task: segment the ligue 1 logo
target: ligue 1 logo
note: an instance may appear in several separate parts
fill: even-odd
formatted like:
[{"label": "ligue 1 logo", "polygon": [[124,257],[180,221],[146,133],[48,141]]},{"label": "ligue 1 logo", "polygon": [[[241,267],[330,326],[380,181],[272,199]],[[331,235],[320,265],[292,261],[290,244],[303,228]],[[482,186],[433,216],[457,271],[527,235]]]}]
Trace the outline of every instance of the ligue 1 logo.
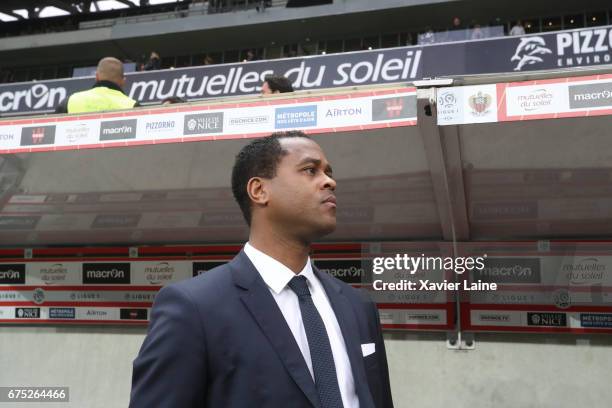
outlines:
[{"label": "ligue 1 logo", "polygon": [[455,95],[450,92],[443,92],[438,98],[438,105],[441,106],[445,109],[449,109],[455,106],[457,102]]},{"label": "ligue 1 logo", "polygon": [[566,290],[565,289],[561,289],[556,291],[553,293],[553,300],[556,306],[562,309],[565,309],[571,306],[571,297],[570,293]]},{"label": "ligue 1 logo", "polygon": [[36,288],[33,292],[33,299],[36,304],[41,304],[44,302],[45,298],[45,291],[41,288]]}]

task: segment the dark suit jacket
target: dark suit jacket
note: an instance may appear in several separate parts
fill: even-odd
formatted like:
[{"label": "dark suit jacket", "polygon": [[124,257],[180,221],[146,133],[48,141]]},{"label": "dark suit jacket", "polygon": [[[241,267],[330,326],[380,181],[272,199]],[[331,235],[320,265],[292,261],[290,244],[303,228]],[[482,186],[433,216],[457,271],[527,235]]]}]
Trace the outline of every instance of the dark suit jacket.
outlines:
[{"label": "dark suit jacket", "polygon": [[[171,408],[295,408],[320,407],[314,383],[300,350],[277,304],[263,280],[245,253],[241,251],[232,261],[194,278],[164,287],[155,298],[149,330],[134,364],[130,408],[166,407]],[[314,268],[315,273],[324,287],[340,326],[346,344],[361,408],[392,408],[392,402],[385,351],[376,307],[367,297],[348,285]],[[361,344],[375,343],[375,352],[363,358]]]}]

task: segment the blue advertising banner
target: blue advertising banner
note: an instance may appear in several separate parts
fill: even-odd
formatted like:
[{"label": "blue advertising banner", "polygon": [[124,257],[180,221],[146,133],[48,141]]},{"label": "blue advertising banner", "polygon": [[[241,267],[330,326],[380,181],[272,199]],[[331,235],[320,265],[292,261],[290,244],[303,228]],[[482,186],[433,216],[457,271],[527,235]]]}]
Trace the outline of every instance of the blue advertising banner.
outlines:
[{"label": "blue advertising banner", "polygon": [[[178,69],[132,73],[127,75],[126,93],[144,105],[156,103],[170,96],[178,96],[191,101],[216,97],[255,94],[260,92],[263,79],[268,74],[282,74],[291,79],[296,90],[340,87],[384,83],[409,82],[427,77],[543,70],[609,64],[612,59],[612,26],[592,28],[522,36],[394,48],[378,50],[242,63],[214,65]],[[53,112],[56,106],[71,93],[91,87],[94,78],[67,79],[0,85],[0,115],[5,116]]]}]

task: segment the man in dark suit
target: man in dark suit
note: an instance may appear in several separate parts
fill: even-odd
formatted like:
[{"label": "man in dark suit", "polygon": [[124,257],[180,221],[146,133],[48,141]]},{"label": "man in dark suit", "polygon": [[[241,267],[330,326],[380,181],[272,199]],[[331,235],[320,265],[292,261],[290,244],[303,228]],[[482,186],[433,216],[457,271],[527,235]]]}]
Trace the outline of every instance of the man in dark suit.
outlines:
[{"label": "man in dark suit", "polygon": [[310,244],[333,231],[336,225],[335,183],[330,165],[320,146],[300,132],[287,132],[252,141],[237,155],[232,176],[232,190],[250,228],[249,242],[231,262],[192,279],[167,286],[160,291],[153,306],[149,331],[134,365],[130,408],[168,407],[173,408],[202,407],[215,408],[393,408],[385,350],[376,307],[366,296],[348,285],[316,269],[309,260]]}]

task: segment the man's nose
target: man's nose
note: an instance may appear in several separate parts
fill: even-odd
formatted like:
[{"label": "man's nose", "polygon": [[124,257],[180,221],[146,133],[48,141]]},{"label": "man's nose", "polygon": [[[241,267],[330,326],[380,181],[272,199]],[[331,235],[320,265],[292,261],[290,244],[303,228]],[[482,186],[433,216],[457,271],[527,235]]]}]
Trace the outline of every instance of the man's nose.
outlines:
[{"label": "man's nose", "polygon": [[325,175],[326,179],[324,186],[325,189],[329,189],[333,191],[335,191],[337,183],[336,182],[331,176]]}]

